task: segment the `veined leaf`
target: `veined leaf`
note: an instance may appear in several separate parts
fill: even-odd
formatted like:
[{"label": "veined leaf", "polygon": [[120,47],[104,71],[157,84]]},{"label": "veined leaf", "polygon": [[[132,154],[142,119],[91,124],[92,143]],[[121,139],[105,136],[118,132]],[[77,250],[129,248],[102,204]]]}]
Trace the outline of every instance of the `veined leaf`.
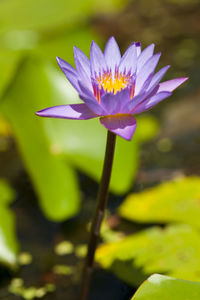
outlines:
[{"label": "veined leaf", "polygon": [[[200,249],[200,235],[199,231],[187,225],[171,225],[164,229],[158,227],[154,227],[129,236],[120,241],[106,244],[99,247],[96,254],[96,260],[104,267],[112,270],[121,278],[134,285],[139,282],[137,275],[130,277],[131,272],[137,274],[137,272],[146,276],[156,272],[162,273],[182,279],[200,281],[200,275],[199,271],[200,265],[200,259],[199,255]],[[119,263],[121,267],[118,267]]]}]

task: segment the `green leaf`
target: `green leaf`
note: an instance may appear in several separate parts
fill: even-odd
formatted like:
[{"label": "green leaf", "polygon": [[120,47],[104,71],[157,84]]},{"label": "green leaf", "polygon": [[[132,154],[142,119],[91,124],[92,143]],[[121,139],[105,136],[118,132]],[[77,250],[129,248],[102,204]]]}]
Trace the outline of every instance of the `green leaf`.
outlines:
[{"label": "green leaf", "polygon": [[88,34],[89,30],[86,27],[88,23],[87,18],[93,14],[114,9],[119,8],[125,5],[126,1],[121,2],[118,0],[104,0],[100,4],[94,0],[87,0],[83,1],[79,0],[71,1],[59,0],[55,2],[54,0],[46,0],[42,1],[36,0],[20,0],[16,2],[15,0],[0,1],[0,69],[2,70],[0,84],[0,96],[14,77],[19,63],[24,56],[31,55],[40,55],[45,59],[55,60],[55,56],[67,57],[69,61],[72,56],[72,46],[77,43],[77,46],[88,45],[92,39],[96,39],[96,35],[92,31]]},{"label": "green leaf", "polygon": [[89,57],[90,47],[92,40],[95,40],[101,46],[102,42],[98,36],[86,25],[76,25],[76,27],[71,28],[61,33],[63,34],[56,34],[50,38],[43,39],[39,42],[37,46],[30,51],[30,55],[38,56],[45,60],[50,59],[54,65],[57,66],[56,57],[60,57],[68,62],[74,66],[74,60],[73,47],[76,46],[79,48]]},{"label": "green leaf", "polygon": [[135,134],[138,139],[140,143],[147,142],[147,141],[152,139],[153,138],[158,134],[159,130],[159,125],[157,120],[153,116],[149,114],[145,114],[145,115],[139,117],[136,119],[140,121],[138,122],[137,123],[137,127],[136,132]]},{"label": "green leaf", "polygon": [[2,180],[0,180],[0,263],[2,263],[11,267],[12,267],[16,266],[17,260],[16,256],[18,251],[18,245],[15,234],[15,222],[13,214],[9,208],[9,205],[13,199],[14,194],[13,192],[6,182]]},{"label": "green leaf", "polygon": [[[182,279],[200,281],[200,259],[199,255],[200,251],[200,235],[199,231],[188,225],[173,225],[163,229],[157,227],[153,227],[150,229],[144,230],[139,233],[131,235],[117,242],[105,244],[99,247],[96,254],[96,260],[104,267],[112,270],[121,278],[133,285],[138,282],[137,275],[130,277],[131,271],[132,273],[140,272],[141,276],[149,275],[155,272],[159,272]],[[121,268],[117,267],[118,261],[121,265]]]},{"label": "green leaf", "polygon": [[0,77],[0,97],[1,97],[3,93],[8,86],[10,82],[14,77],[19,63],[20,58],[18,53],[14,53],[14,54],[8,51],[1,51],[0,49],[0,68],[2,71]]},{"label": "green leaf", "polygon": [[0,205],[7,205],[11,203],[13,199],[14,195],[14,193],[12,189],[10,187],[4,180],[0,179]]},{"label": "green leaf", "polygon": [[200,228],[200,207],[199,203],[200,195],[200,177],[187,177],[163,183],[157,186],[137,194],[130,194],[127,198],[122,204],[119,209],[119,214],[123,217],[130,220],[142,222],[156,222],[160,223],[177,222],[187,223]]},{"label": "green leaf", "polygon": [[[40,204],[45,214],[50,218],[57,221],[74,215],[79,210],[79,192],[75,172],[69,165],[65,163],[62,157],[56,153],[55,149],[52,149],[45,128],[45,121],[35,116],[35,112],[43,102],[45,107],[54,95],[51,94],[51,83],[48,79],[48,75],[44,65],[35,61],[25,63],[22,65],[15,82],[3,100],[1,108],[11,123],[18,145],[20,151],[33,182],[36,190],[40,197]],[[59,94],[55,96],[60,97]]]},{"label": "green leaf", "polygon": [[45,0],[41,1],[37,0],[19,0],[17,3],[13,0],[10,0],[1,2],[0,7],[1,31],[10,30],[22,30],[20,29],[36,30],[40,29],[41,30],[47,29],[50,27],[59,27],[65,24],[73,24],[78,21],[81,16],[86,15],[91,11],[91,4],[92,0],[81,1],[79,0],[71,1],[59,0],[55,2],[54,0]]},{"label": "green leaf", "polygon": [[[50,135],[54,133],[54,138],[52,138],[55,144],[60,145],[62,144],[63,149],[68,158],[76,167],[98,181],[100,179],[105,149],[106,135],[106,130],[100,124],[98,119],[92,119],[94,120],[82,121],[78,121],[66,120],[65,124],[62,126],[64,120],[55,120],[53,128],[49,128]],[[139,148],[140,144],[138,134],[133,137],[133,141],[129,142],[119,137],[117,138],[116,149],[115,153],[110,187],[113,192],[118,194],[122,194],[128,190],[133,183],[139,162]],[[148,123],[149,127],[154,127],[155,119],[148,117],[145,122]],[[140,122],[140,118],[138,118],[138,128],[144,120],[144,116]],[[60,128],[58,131],[56,125],[60,124]],[[48,124],[52,127],[52,122]]]},{"label": "green leaf", "polygon": [[45,30],[58,27],[62,27],[66,25],[71,26],[76,23],[82,20],[91,15],[95,12],[111,10],[114,8],[121,7],[127,2],[123,1],[121,4],[119,0],[103,0],[100,4],[94,0],[84,0],[86,1],[78,0],[71,1],[59,0],[56,1],[52,0],[45,0],[41,1],[37,0],[18,0],[17,2],[14,0],[8,0],[6,1],[0,1],[0,7],[1,31],[5,32],[7,30],[19,30],[23,29],[30,30]]},{"label": "green leaf", "polygon": [[[106,134],[106,130],[100,124],[98,119],[95,119],[83,123],[75,122],[69,127],[71,130],[67,135],[66,142],[68,139],[68,143],[72,146],[67,148],[67,154],[70,159],[75,166],[99,182],[102,170],[104,154],[105,150]],[[113,169],[111,178],[110,189],[115,193],[121,194],[125,192],[130,187],[133,182],[134,178],[138,165],[138,141],[135,139],[130,143],[126,141],[121,138],[117,138],[116,149],[114,159]],[[76,144],[74,145],[69,141],[74,139],[76,139]],[[72,147],[76,147],[76,149],[72,149]]]},{"label": "green leaf", "polygon": [[139,288],[136,292],[132,299],[133,300],[162,300],[199,300],[200,298],[200,283],[189,281],[181,280],[174,278],[157,274],[154,274],[147,279]]}]

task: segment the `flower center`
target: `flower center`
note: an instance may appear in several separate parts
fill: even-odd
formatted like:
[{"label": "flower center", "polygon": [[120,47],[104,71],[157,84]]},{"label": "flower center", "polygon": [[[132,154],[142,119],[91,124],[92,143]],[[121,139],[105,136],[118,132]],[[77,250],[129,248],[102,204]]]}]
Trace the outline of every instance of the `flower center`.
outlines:
[{"label": "flower center", "polygon": [[96,79],[99,85],[99,89],[103,88],[105,90],[103,91],[111,92],[115,94],[119,91],[125,88],[126,88],[129,83],[130,77],[130,75],[126,76],[125,75],[118,72],[115,72],[115,74],[114,79],[111,72],[111,71],[103,74],[103,76],[100,75],[97,79]]},{"label": "flower center", "polygon": [[115,72],[114,77],[111,71],[104,72],[103,74],[99,74],[98,78],[97,76],[96,76],[94,84],[93,83],[94,92],[96,99],[100,102],[101,95],[106,92],[115,94],[125,88],[128,87],[130,88],[130,99],[133,98],[134,94],[134,85],[132,81],[132,76],[129,74],[121,73],[120,74],[118,70],[116,71]]}]

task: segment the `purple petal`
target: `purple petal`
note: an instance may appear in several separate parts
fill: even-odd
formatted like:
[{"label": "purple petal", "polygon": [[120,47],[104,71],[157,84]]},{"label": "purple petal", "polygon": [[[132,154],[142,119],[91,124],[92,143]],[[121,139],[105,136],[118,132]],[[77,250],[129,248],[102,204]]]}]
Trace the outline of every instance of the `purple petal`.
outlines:
[{"label": "purple petal", "polygon": [[90,62],[86,55],[78,48],[76,47],[74,47],[74,57],[76,68],[78,72],[80,78],[84,81],[88,88],[92,90],[91,78],[90,69]]},{"label": "purple petal", "polygon": [[83,100],[90,110],[91,110],[96,114],[100,115],[103,114],[104,111],[100,105],[100,104],[97,99],[96,99],[94,95],[88,88],[84,86],[82,82],[78,81],[81,93],[80,91],[79,97]]},{"label": "purple petal", "polygon": [[113,36],[108,41],[105,47],[105,49],[104,53],[105,59],[108,69],[111,69],[112,73],[113,74],[114,74],[116,66],[118,67],[118,66],[120,62],[121,56],[119,48],[117,43]]},{"label": "purple petal", "polygon": [[135,118],[131,115],[122,115],[120,116],[109,116],[100,118],[100,121],[103,126],[109,130],[127,140],[131,140],[132,137],[136,129],[136,122]]},{"label": "purple petal", "polygon": [[80,99],[82,99],[88,108],[95,114],[100,115],[104,115],[105,113],[104,109],[100,106],[99,102],[96,99],[96,103],[92,100],[84,96],[80,96]]},{"label": "purple petal", "polygon": [[80,92],[79,86],[78,83],[78,75],[76,70],[68,63],[62,59],[58,57],[56,57],[56,59],[58,63],[58,64],[65,75],[74,88],[79,92]]},{"label": "purple petal", "polygon": [[158,84],[169,68],[171,66],[167,65],[169,66],[166,66],[159,70],[153,77],[150,84],[149,85],[148,90],[150,90],[154,89],[157,84]]},{"label": "purple petal", "polygon": [[136,42],[135,44],[136,46],[137,52],[137,56],[138,58],[141,53],[141,43],[140,42]]},{"label": "purple petal", "polygon": [[159,93],[158,93],[144,101],[139,104],[132,112],[134,114],[136,114],[141,113],[150,109],[161,101],[170,96],[173,93],[167,92],[161,92]]},{"label": "purple petal", "polygon": [[152,97],[156,94],[158,89],[158,84],[155,88],[148,91],[146,91],[143,93],[141,93],[133,98],[131,100],[128,104],[128,112],[129,114],[133,114],[135,110],[136,106],[137,107],[144,102]]},{"label": "purple petal", "polygon": [[94,78],[100,74],[104,72],[103,71],[107,69],[105,59],[103,54],[101,50],[97,44],[93,41],[91,45],[90,52],[90,63],[91,73],[93,77]]},{"label": "purple petal", "polygon": [[153,73],[150,73],[150,74],[145,81],[142,86],[140,90],[140,93],[138,94],[144,94],[144,91],[145,93],[148,88],[149,90],[149,86],[153,78]]},{"label": "purple petal", "polygon": [[43,117],[59,118],[68,119],[74,119],[83,120],[99,117],[90,110],[88,108],[85,104],[73,104],[71,105],[63,105],[51,107],[36,112],[37,115]]},{"label": "purple petal", "polygon": [[101,98],[101,105],[105,111],[106,113],[106,115],[112,115],[122,113],[126,113],[128,112],[127,108],[125,111],[126,104],[130,101],[130,93],[128,89],[125,89],[121,91],[116,93],[115,95],[111,93],[108,93],[104,94]]},{"label": "purple petal", "polygon": [[132,43],[128,48],[122,57],[119,66],[119,72],[123,73],[125,71],[126,73],[130,72],[131,74],[135,73],[136,69],[137,61],[137,48],[135,44],[136,43]]},{"label": "purple petal", "polygon": [[136,78],[135,93],[135,95],[138,95],[145,81],[146,81],[150,74],[153,74],[154,71],[160,58],[161,53],[157,53],[148,60],[144,65],[138,74]]},{"label": "purple petal", "polygon": [[138,58],[137,65],[137,73],[139,73],[139,72],[143,66],[149,59],[153,54],[154,49],[155,45],[153,44],[150,45],[143,50]]},{"label": "purple petal", "polygon": [[147,93],[144,93],[133,97],[129,103],[127,103],[128,109],[128,113],[132,113],[132,112],[136,106],[142,102],[147,97]]},{"label": "purple petal", "polygon": [[159,87],[158,92],[166,91],[171,92],[174,90],[183,83],[187,80],[188,80],[188,77],[181,77],[183,78],[178,78],[163,82],[159,84]]},{"label": "purple petal", "polygon": [[78,82],[81,93],[80,91],[80,93],[81,97],[82,95],[87,97],[91,99],[96,102],[98,102],[94,95],[94,92],[87,88],[89,87],[85,86],[84,81],[83,83],[80,79]]}]

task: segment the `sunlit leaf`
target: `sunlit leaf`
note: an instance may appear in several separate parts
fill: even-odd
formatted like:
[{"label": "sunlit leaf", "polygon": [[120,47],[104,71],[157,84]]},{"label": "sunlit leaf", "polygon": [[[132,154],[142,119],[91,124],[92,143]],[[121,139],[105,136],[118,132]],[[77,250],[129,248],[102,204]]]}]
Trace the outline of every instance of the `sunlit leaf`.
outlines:
[{"label": "sunlit leaf", "polygon": [[18,249],[18,246],[15,234],[15,223],[13,214],[10,209],[9,206],[10,203],[13,199],[14,194],[10,187],[3,181],[1,179],[0,184],[0,263],[3,263],[12,267],[16,265],[17,261],[17,257],[16,257]]},{"label": "sunlit leaf", "polygon": [[121,232],[117,232],[111,229],[109,225],[106,221],[103,221],[101,227],[100,234],[101,238],[105,241],[103,242],[112,242],[120,240],[123,235],[123,233]]},{"label": "sunlit leaf", "polygon": [[157,223],[176,222],[188,223],[200,228],[200,177],[187,177],[164,183],[150,189],[144,191],[140,193],[129,195],[125,201],[121,204],[119,211],[120,215],[130,220],[142,222],[159,222]]},{"label": "sunlit leaf", "polygon": [[[96,259],[104,268],[108,268],[112,270],[121,278],[134,285],[138,280],[137,275],[130,277],[129,274],[139,272],[146,276],[156,272],[162,273],[182,279],[200,281],[200,255],[200,233],[196,230],[188,225],[174,225],[163,229],[157,227],[153,227],[150,229],[144,230],[139,233],[131,235],[117,242],[105,244],[99,247],[96,255]],[[120,268],[116,265],[120,263]]]},{"label": "sunlit leaf", "polygon": [[147,279],[139,288],[136,292],[132,299],[133,300],[162,300],[199,300],[200,298],[200,283],[189,281],[181,280],[174,278],[157,274],[154,274]]}]

